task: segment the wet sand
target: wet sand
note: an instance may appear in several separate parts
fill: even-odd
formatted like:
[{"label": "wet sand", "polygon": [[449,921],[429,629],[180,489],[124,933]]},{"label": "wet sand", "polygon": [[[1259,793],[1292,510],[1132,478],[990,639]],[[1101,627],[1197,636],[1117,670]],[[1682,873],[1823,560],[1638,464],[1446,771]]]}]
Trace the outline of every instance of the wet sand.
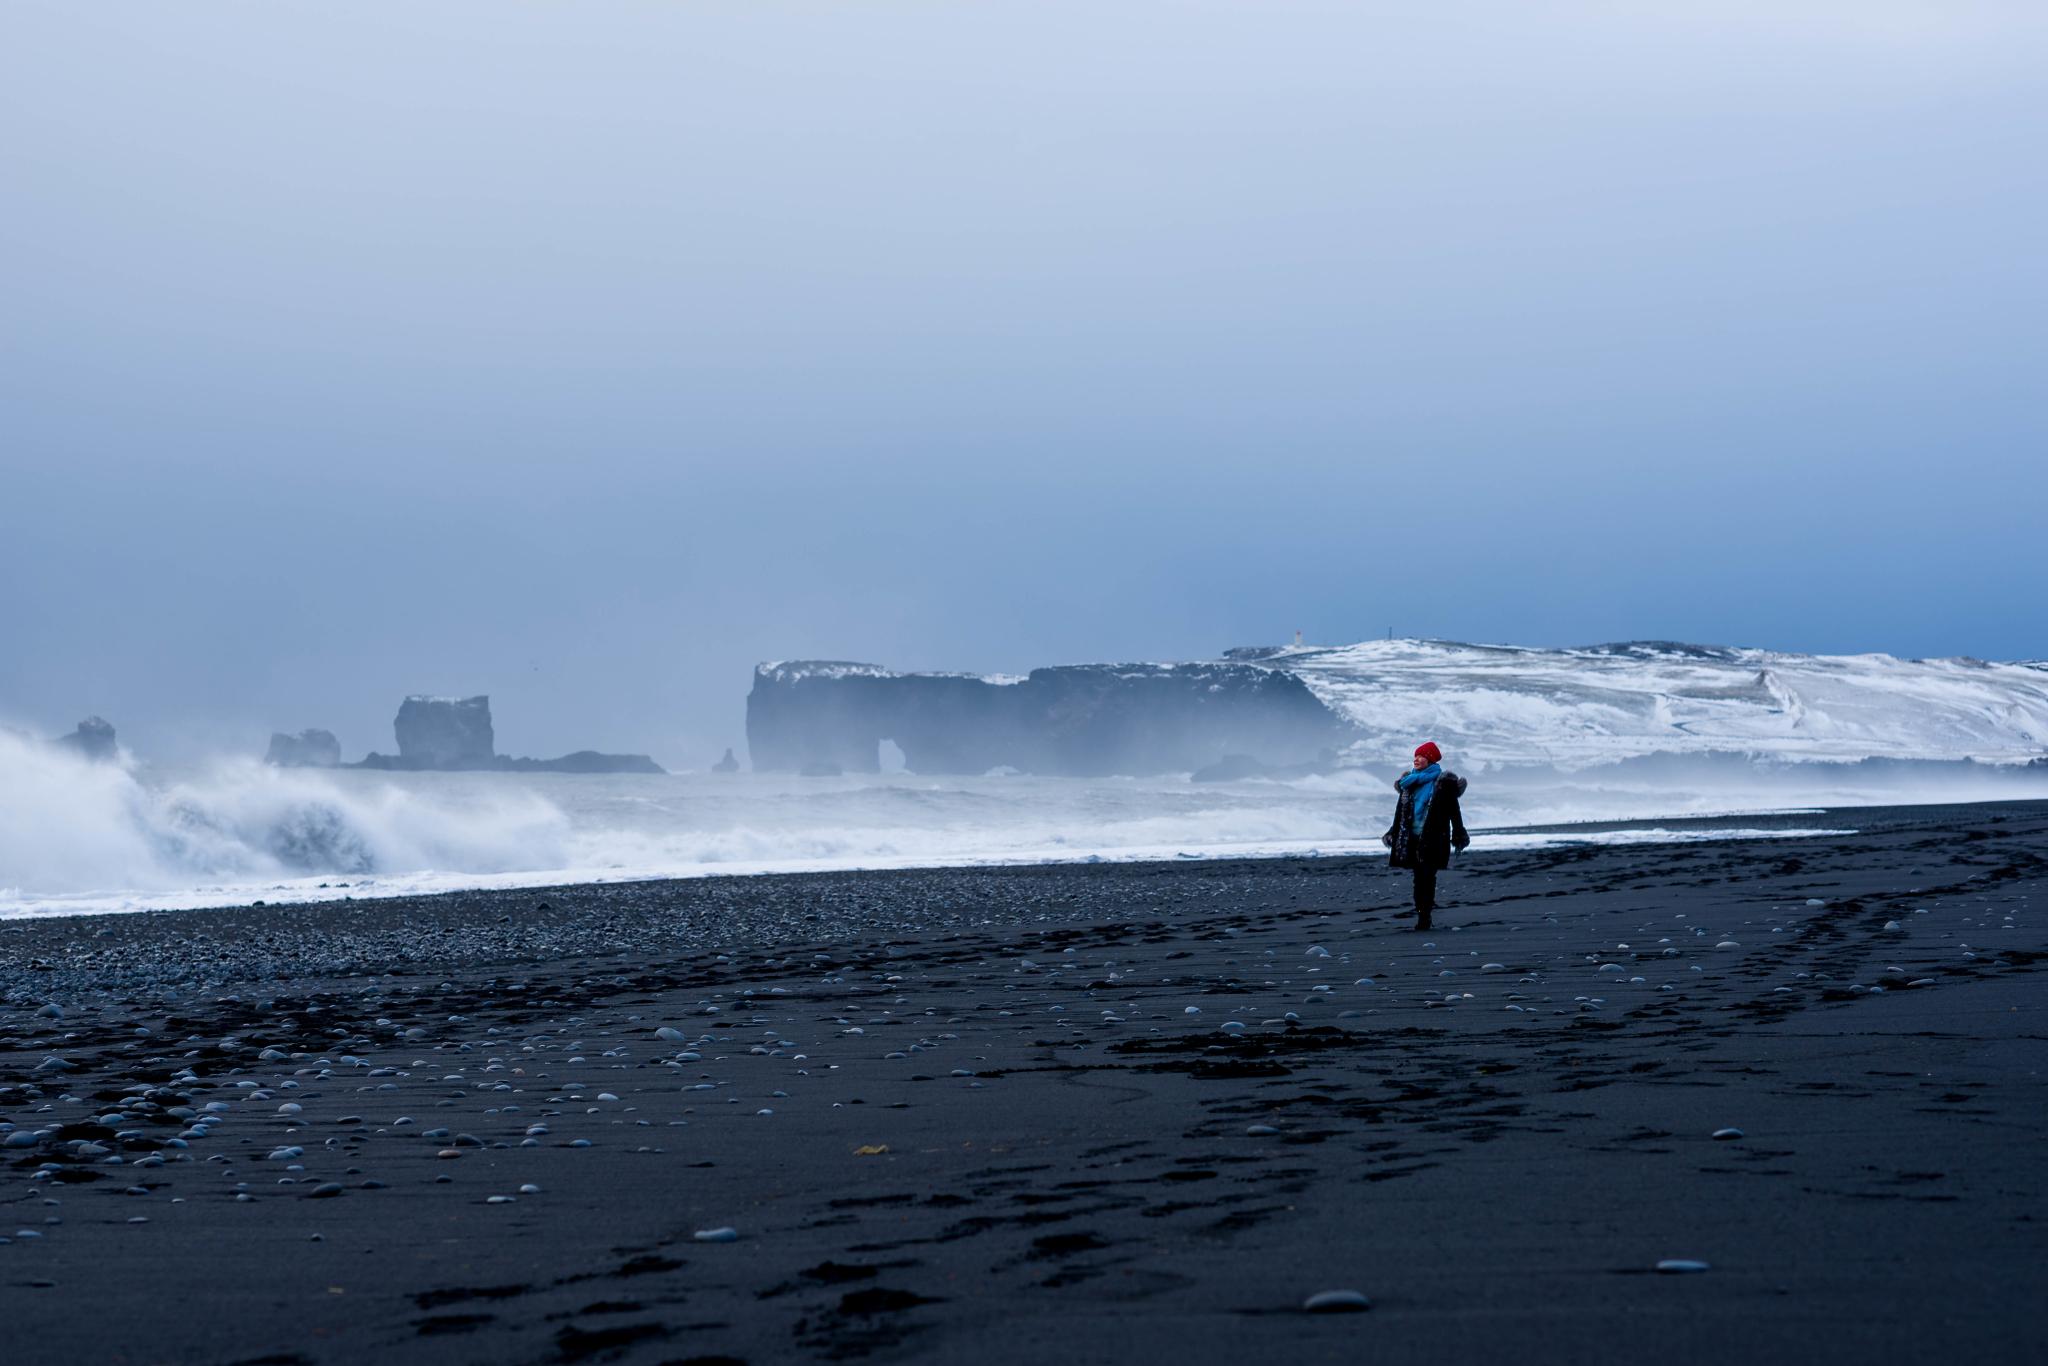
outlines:
[{"label": "wet sand", "polygon": [[[2048,1223],[2042,1200],[2048,803],[1831,813],[1856,835],[1471,856],[1444,879],[1435,931],[1404,929],[1405,878],[1365,858],[1110,865],[705,880],[12,924],[0,933],[0,1117],[33,1142],[0,1151],[0,1304],[8,1366],[531,1362],[934,1361],[1015,1362],[1512,1361],[2043,1360]],[[1345,1288],[1371,1300],[1363,1313],[1307,1313],[1308,1296]]]}]

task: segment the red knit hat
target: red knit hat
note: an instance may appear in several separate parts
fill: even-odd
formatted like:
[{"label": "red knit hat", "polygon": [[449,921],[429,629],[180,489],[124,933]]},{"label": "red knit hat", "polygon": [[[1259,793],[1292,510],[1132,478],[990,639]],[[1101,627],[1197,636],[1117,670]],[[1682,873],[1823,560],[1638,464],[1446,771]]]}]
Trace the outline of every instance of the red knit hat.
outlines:
[{"label": "red knit hat", "polygon": [[1416,757],[1425,759],[1429,763],[1434,764],[1441,762],[1442,754],[1438,746],[1433,742],[1425,742],[1414,751]]}]

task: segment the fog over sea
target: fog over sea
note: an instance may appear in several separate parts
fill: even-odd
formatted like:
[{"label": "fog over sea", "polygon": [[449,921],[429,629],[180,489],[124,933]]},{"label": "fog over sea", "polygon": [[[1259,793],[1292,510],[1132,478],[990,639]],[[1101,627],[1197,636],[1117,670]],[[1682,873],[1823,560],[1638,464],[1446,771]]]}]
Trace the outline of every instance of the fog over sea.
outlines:
[{"label": "fog over sea", "polygon": [[[613,775],[383,772],[271,768],[241,759],[193,769],[89,763],[20,737],[0,735],[0,917],[371,897],[476,888],[744,873],[1079,860],[1373,853],[1392,807],[1393,763],[1289,780],[1193,783],[1186,774],[1148,778],[926,777],[904,772],[819,778],[780,774]],[[2048,770],[1952,763],[1900,770],[1836,764],[1752,764],[1724,757],[1565,772],[1465,764],[1454,749],[1445,762],[1472,777],[1464,811],[1480,848],[1727,837],[1729,830],[1513,831],[1517,827],[1906,803],[2048,797]],[[1817,818],[1770,831],[1787,837],[1842,824]]]}]

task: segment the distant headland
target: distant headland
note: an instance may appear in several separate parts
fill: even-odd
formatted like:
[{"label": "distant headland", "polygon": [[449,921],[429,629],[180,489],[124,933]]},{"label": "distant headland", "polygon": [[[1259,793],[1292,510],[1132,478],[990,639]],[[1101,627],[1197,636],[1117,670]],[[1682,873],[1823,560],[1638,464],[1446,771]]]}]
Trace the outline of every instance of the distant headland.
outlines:
[{"label": "distant headland", "polygon": [[393,723],[399,753],[387,756],[373,751],[357,764],[342,763],[338,740],[328,730],[310,729],[295,735],[273,733],[265,762],[278,767],[348,768],[393,771],[482,771],[663,774],[667,771],[646,755],[607,754],[585,749],[552,760],[497,755],[488,695],[452,698],[416,695],[405,698]]}]

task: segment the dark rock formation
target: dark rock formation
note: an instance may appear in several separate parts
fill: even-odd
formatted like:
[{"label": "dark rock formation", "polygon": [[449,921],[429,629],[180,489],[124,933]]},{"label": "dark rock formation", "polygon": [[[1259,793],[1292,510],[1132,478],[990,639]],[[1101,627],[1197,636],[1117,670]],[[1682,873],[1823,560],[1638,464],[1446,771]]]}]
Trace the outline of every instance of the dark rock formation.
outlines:
[{"label": "dark rock formation", "polygon": [[307,729],[296,736],[273,732],[265,761],[268,765],[284,767],[338,767],[342,761],[338,739],[330,732],[320,729]]},{"label": "dark rock formation", "polygon": [[748,702],[748,740],[756,771],[807,771],[832,764],[850,772],[878,773],[880,741],[891,740],[902,749],[911,773],[978,774],[1005,767],[1036,774],[1076,776],[1141,775],[1199,770],[1235,753],[1272,763],[1296,763],[1349,739],[1351,728],[1290,673],[1248,662],[1063,666],[1036,670],[1020,681],[961,674],[898,674],[873,665],[811,660],[758,667]]},{"label": "dark rock formation", "polygon": [[728,746],[722,759],[712,766],[711,771],[717,773],[725,774],[738,772],[740,766],[734,755],[734,751]]},{"label": "dark rock formation", "polygon": [[112,762],[118,759],[115,728],[95,714],[80,722],[74,732],[58,738],[54,743],[88,760],[103,762]]},{"label": "dark rock formation", "polygon": [[394,722],[400,760],[421,768],[448,769],[489,766],[494,756],[494,734],[487,695],[458,699],[409,695],[403,702]]},{"label": "dark rock formation", "polygon": [[411,696],[404,700],[395,722],[400,754],[388,757],[375,752],[351,767],[390,771],[501,771],[578,773],[666,773],[650,756],[607,754],[586,750],[546,760],[495,755],[494,733],[487,695],[462,699]]}]

